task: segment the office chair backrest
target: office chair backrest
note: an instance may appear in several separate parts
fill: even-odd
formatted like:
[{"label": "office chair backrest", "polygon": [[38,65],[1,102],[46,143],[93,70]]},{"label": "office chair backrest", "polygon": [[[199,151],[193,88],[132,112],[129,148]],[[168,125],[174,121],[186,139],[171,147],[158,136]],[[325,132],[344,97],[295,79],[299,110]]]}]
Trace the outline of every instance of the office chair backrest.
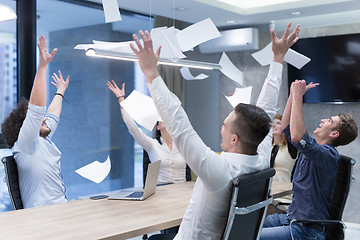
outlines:
[{"label": "office chair backrest", "polygon": [[8,189],[10,197],[14,210],[23,209],[23,205],[19,186],[18,175],[17,165],[13,156],[7,156],[2,159],[2,161],[4,165],[5,170]]},{"label": "office chair backrest", "polygon": [[273,202],[273,198],[269,194],[270,179],[275,175],[275,170],[272,168],[271,168],[257,172],[243,175],[239,175],[238,177],[234,178],[232,182],[233,186],[232,196],[227,224],[223,235],[223,239],[239,239],[248,240],[252,239],[255,240],[259,238],[259,234],[265,215],[267,208],[267,206]]},{"label": "office chair backrest", "polygon": [[[335,179],[333,191],[330,206],[330,220],[342,220],[342,217],[348,195],[350,189],[350,185],[352,180],[352,170],[353,166],[356,162],[355,160],[347,156],[341,155],[338,168],[337,174]],[[343,225],[336,223],[330,223],[327,228],[326,239],[335,239],[337,240],[344,239],[344,234]]]}]

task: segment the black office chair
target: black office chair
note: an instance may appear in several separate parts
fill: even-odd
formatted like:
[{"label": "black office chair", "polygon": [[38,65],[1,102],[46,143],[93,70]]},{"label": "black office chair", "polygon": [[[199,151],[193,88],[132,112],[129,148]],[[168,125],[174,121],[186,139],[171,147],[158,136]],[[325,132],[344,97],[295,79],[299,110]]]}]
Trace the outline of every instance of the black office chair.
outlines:
[{"label": "black office chair", "polygon": [[1,159],[4,165],[5,170],[8,189],[10,197],[14,210],[23,209],[23,205],[19,186],[18,175],[17,165],[13,156],[8,156]]},{"label": "black office chair", "polygon": [[326,240],[344,240],[344,230],[346,227],[342,221],[342,217],[345,206],[350,188],[350,185],[352,181],[352,173],[353,167],[356,162],[355,159],[342,155],[340,159],[337,173],[334,184],[334,188],[332,194],[330,205],[330,220],[323,220],[301,219],[293,220],[293,222],[307,223],[318,224],[326,224]]},{"label": "black office chair", "polygon": [[227,223],[223,236],[223,240],[232,239],[242,239],[247,240],[252,239],[257,240],[266,214],[267,206],[273,202],[273,198],[270,194],[270,179],[275,175],[275,171],[272,167],[264,170],[253,173],[242,175],[240,175],[232,180],[233,189],[232,192],[232,196]]}]

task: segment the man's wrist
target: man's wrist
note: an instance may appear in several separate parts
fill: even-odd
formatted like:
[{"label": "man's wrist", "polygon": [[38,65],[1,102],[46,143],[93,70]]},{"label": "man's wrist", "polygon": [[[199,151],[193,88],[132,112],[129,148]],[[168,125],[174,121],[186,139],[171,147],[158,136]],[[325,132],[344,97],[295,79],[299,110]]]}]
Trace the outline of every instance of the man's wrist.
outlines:
[{"label": "man's wrist", "polygon": [[147,82],[152,83],[153,80],[159,76],[160,76],[159,72],[156,70],[145,74],[147,81]]},{"label": "man's wrist", "polygon": [[274,55],[274,57],[273,61],[276,62],[283,64],[284,62],[284,55],[279,55],[281,56]]}]

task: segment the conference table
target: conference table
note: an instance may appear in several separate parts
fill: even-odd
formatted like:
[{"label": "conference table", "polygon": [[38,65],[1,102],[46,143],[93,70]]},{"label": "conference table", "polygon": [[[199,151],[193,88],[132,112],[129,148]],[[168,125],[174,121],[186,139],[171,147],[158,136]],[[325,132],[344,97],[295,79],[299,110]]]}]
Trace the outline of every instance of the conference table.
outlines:
[{"label": "conference table", "polygon": [[[100,199],[98,200],[84,199],[71,201],[64,203],[39,207],[0,213],[0,239],[75,239],[79,240],[84,239],[127,239],[179,225],[191,198],[194,182],[186,182],[156,187],[156,194],[143,201],[119,200]],[[277,190],[272,190],[272,194],[284,192],[279,186]]]}]

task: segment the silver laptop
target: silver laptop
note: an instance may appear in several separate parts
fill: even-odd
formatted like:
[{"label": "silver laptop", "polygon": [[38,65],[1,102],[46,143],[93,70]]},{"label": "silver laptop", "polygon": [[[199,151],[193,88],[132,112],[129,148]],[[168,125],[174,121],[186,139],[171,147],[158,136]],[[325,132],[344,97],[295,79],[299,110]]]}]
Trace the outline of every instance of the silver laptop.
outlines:
[{"label": "silver laptop", "polygon": [[149,164],[147,174],[145,185],[144,189],[138,190],[122,190],[109,196],[108,199],[119,200],[144,200],[155,193],[157,184],[159,171],[160,167],[160,160],[157,161]]}]

